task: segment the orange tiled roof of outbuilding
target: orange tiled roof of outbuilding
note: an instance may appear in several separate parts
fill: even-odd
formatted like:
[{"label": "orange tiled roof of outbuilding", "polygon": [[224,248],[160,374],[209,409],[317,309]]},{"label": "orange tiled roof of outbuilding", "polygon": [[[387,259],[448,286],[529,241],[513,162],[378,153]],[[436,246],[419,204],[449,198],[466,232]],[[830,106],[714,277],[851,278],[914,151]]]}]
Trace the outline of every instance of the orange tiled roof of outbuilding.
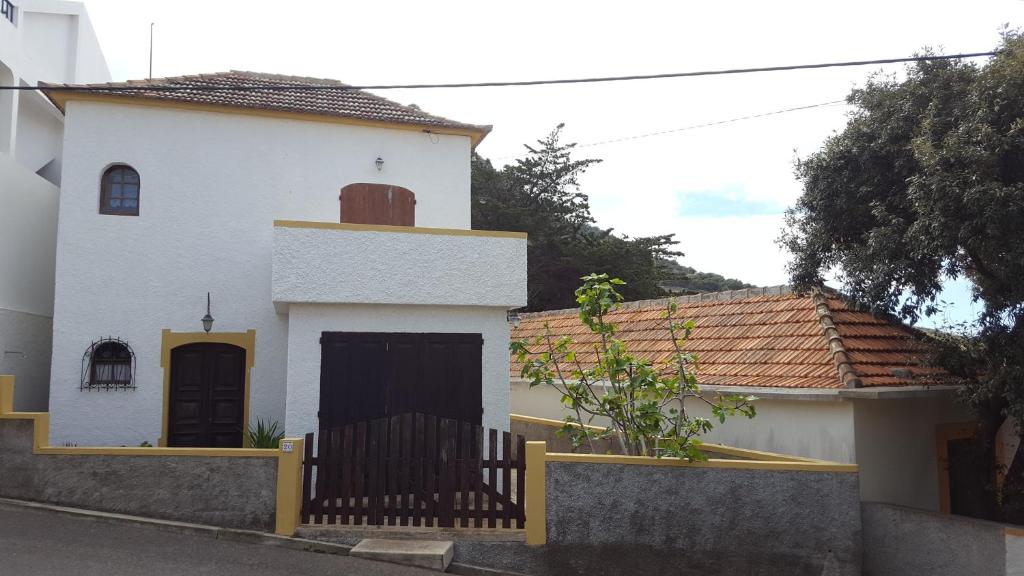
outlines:
[{"label": "orange tiled roof of outbuilding", "polygon": [[[939,383],[949,376],[943,369],[927,365],[927,352],[921,336],[907,326],[893,323],[847,305],[839,296],[829,293],[797,295],[784,286],[675,297],[678,307],[675,318],[693,320],[696,325],[685,347],[699,357],[698,382],[703,385],[811,388],[902,386]],[[657,364],[670,358],[673,348],[665,317],[667,299],[625,303],[606,318],[616,326],[618,338],[624,341],[631,353]],[[546,323],[555,336],[573,336],[578,359],[586,365],[595,361],[593,345],[598,339],[579,321],[577,309],[522,314],[519,326],[513,330],[512,339],[530,338],[543,334]],[[512,357],[511,377],[520,378],[522,366]]]}]

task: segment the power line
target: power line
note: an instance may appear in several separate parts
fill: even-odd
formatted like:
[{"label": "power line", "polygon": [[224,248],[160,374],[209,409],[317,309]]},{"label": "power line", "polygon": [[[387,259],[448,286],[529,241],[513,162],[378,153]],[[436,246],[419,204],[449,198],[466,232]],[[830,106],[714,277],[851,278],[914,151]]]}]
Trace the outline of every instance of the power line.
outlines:
[{"label": "power line", "polygon": [[845,103],[845,99],[832,101],[784,109],[739,117],[687,126],[666,130],[641,134],[594,142],[579,144],[575,148],[582,148],[621,142],[674,133],[719,125],[760,118],[792,112]]},{"label": "power line", "polygon": [[[121,85],[47,86],[46,90],[84,92],[92,91],[111,92],[155,91],[160,92],[189,91],[305,91],[313,90],[334,91],[369,90],[460,88],[503,87],[597,83],[646,80],[801,70],[946,60],[992,56],[998,55],[996,51],[987,51],[949,55],[939,55],[792,65],[695,71],[657,74],[517,81],[471,82],[420,84],[390,84],[353,86],[341,84],[289,84],[219,85],[215,84],[193,85]],[[36,90],[40,87],[26,86],[0,86],[0,90]]]},{"label": "power line", "polygon": [[[795,107],[715,121],[685,126],[671,129],[592,142],[576,144],[575,148],[584,148],[665,135],[696,129],[709,127],[793,112],[847,103],[844,99],[831,101]],[[490,159],[496,161],[518,157],[515,155],[510,155]]]}]

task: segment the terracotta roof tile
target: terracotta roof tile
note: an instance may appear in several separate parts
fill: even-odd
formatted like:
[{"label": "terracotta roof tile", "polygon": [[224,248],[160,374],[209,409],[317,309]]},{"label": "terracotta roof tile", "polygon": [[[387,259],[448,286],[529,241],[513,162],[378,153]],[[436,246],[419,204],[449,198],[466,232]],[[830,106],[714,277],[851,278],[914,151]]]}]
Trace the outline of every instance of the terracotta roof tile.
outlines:
[{"label": "terracotta roof tile", "polygon": [[[703,385],[782,387],[787,388],[839,388],[851,383],[863,386],[895,386],[931,383],[949,375],[938,368],[926,366],[925,346],[914,331],[853,308],[834,295],[800,296],[776,287],[720,294],[677,297],[677,318],[693,320],[696,326],[685,348],[699,356],[698,379]],[[659,364],[668,360],[674,351],[665,320],[666,300],[626,303],[606,318],[617,326],[618,335],[635,355]],[[593,348],[599,339],[581,324],[576,309],[522,315],[520,324],[513,332],[513,339],[532,338],[544,333],[546,323],[556,336],[572,336],[579,361],[587,367],[597,360]],[[844,357],[838,357],[829,346],[828,326],[835,326],[831,335],[842,343]],[[512,377],[520,377],[522,367],[513,357],[511,369]]]},{"label": "terracotta roof tile", "polygon": [[[426,113],[413,106],[406,106],[361,90],[317,89],[317,86],[344,87],[343,83],[335,80],[240,71],[225,72],[112,83],[84,85],[39,83],[41,87],[90,88],[90,94],[115,95],[121,97],[181,102],[196,104],[301,113],[421,126],[425,128],[456,129],[477,133],[480,140],[492,127],[464,123]],[[60,106],[59,100],[75,93],[67,91],[42,90]],[[140,87],[175,87],[180,89],[172,91],[136,89]],[[282,85],[293,87],[286,90],[258,89],[265,87]],[[208,88],[222,86],[230,88],[213,90]],[[124,91],[124,87],[133,87],[132,91]]]}]

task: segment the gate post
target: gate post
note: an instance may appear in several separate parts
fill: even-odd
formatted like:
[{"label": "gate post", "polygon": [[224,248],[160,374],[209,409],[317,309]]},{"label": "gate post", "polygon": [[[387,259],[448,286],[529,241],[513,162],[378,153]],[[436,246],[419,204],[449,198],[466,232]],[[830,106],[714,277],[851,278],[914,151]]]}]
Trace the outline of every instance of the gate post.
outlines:
[{"label": "gate post", "polygon": [[276,498],[275,529],[276,534],[286,536],[293,536],[300,521],[302,493],[302,473],[304,446],[304,440],[300,438],[283,438],[279,445]]},{"label": "gate post", "polygon": [[525,499],[526,527],[526,544],[531,545],[546,545],[546,441],[531,441],[526,443],[526,492]]}]

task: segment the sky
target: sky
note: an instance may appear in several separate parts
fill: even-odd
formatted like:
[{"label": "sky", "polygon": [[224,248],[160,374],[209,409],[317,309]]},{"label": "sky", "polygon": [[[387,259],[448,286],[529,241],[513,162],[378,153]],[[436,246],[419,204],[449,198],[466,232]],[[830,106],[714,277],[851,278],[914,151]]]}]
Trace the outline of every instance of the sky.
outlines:
[{"label": "sky", "polygon": [[[160,77],[236,69],[338,79],[353,85],[497,81],[625,75],[903,57],[929,46],[942,53],[989,51],[998,44],[1001,25],[1024,26],[1024,1],[753,2],[598,2],[520,0],[516,2],[377,1],[369,2],[210,0],[195,4],[171,0],[85,0],[114,80],[147,77],[150,22],[154,23],[153,76]],[[605,144],[592,144],[791,108],[840,100],[875,72],[902,73],[901,64],[741,75],[566,86],[383,91],[378,94],[456,120],[495,126],[477,151],[499,165],[513,161],[530,144],[564,122],[564,141],[579,143],[579,155],[603,159],[580,180],[599,225],[632,236],[676,233],[684,265],[761,285],[785,284],[788,255],[776,245],[784,211],[802,191],[793,174],[793,160],[809,155],[845,123],[847,106],[840,104]],[[969,318],[980,306],[971,302],[967,284],[951,283],[943,297],[953,306],[926,326]]]}]

